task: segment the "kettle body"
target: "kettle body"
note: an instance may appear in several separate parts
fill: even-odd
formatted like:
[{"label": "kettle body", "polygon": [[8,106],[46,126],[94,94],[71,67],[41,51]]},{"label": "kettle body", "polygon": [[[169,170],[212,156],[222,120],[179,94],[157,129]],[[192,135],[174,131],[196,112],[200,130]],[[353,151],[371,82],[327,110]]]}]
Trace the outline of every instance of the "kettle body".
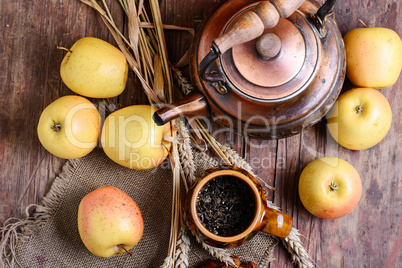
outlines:
[{"label": "kettle body", "polygon": [[[187,97],[179,102],[158,111],[154,118],[160,124],[179,116],[207,116],[236,133],[255,138],[278,139],[298,134],[304,129],[318,122],[332,107],[339,95],[345,78],[346,58],[342,36],[334,19],[328,12],[336,1],[328,0],[321,8],[313,1],[271,1],[229,0],[224,4],[206,21],[198,32],[191,47],[190,62],[191,80],[197,89]],[[254,14],[263,17],[261,9],[268,4],[274,7],[278,14],[274,27],[264,27],[271,22],[261,24]],[[279,51],[268,57],[260,50],[263,42],[269,39],[268,48],[273,42],[271,36],[279,40]],[[278,5],[282,2],[286,4],[284,12]],[[298,8],[293,12],[287,12],[288,8]],[[273,14],[268,6],[267,13]],[[247,31],[241,32],[248,27]]]}]

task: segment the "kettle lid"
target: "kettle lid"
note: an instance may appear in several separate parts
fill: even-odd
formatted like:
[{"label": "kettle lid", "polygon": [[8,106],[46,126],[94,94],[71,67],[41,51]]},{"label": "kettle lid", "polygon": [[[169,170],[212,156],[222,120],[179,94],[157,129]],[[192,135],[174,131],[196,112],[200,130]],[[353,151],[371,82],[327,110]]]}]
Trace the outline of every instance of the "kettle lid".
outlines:
[{"label": "kettle lid", "polygon": [[[264,100],[273,100],[293,97],[302,91],[304,87],[313,76],[319,66],[320,54],[321,47],[318,34],[302,12],[295,12],[290,17],[280,19],[275,27],[264,30],[264,34],[260,37],[256,39],[234,46],[220,57],[219,64],[228,80],[237,89],[249,97]],[[265,37],[271,36],[275,36],[280,40],[279,43],[280,48],[278,53],[272,57],[268,58],[260,54],[258,45],[263,42]],[[237,14],[227,23],[223,32],[230,27],[231,23],[246,10],[254,7],[250,7]]]}]

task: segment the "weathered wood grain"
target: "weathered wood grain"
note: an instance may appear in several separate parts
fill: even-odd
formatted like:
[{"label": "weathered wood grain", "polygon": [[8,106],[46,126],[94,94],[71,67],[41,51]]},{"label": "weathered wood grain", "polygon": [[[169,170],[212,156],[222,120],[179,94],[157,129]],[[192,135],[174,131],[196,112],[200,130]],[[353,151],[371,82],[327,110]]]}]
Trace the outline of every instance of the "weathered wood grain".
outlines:
[{"label": "weathered wood grain", "polygon": [[[293,216],[295,225],[303,236],[302,240],[318,267],[402,267],[401,247],[402,243],[401,226],[401,135],[401,97],[402,77],[393,87],[382,91],[390,103],[393,111],[393,123],[390,131],[383,141],[373,148],[362,151],[351,151],[338,146],[326,130],[325,120],[295,136],[277,141],[264,141],[245,138],[226,131],[220,131],[218,126],[212,125],[211,130],[220,142],[231,147],[246,158],[261,178],[277,190],[268,192],[268,198],[286,212]],[[52,156],[40,145],[36,132],[36,125],[42,110],[58,97],[72,93],[61,81],[58,69],[65,52],[56,49],[57,45],[69,47],[82,36],[94,36],[116,44],[98,15],[78,0],[42,0],[24,1],[2,0],[0,4],[0,27],[2,35],[0,39],[0,153],[0,225],[9,217],[22,217],[26,206],[32,203],[38,203],[48,190],[65,161]],[[338,220],[325,220],[314,217],[303,208],[298,195],[298,179],[301,171],[309,162],[320,156],[338,156],[348,161],[358,170],[363,182],[363,193],[359,206],[350,214]],[[402,3],[398,0],[360,0],[356,1],[338,1],[335,6],[334,13],[342,35],[352,28],[361,27],[356,18],[361,18],[370,26],[389,27],[402,36]],[[160,0],[162,18],[166,24],[197,28],[207,16],[222,4],[225,0],[186,0],[174,1]],[[181,31],[165,30],[170,61],[175,64],[190,47],[192,40],[191,33]],[[139,103],[145,103],[146,99],[131,72],[127,88],[116,100],[124,106]],[[275,249],[275,259],[269,267],[293,267],[286,250],[280,245]],[[125,32],[124,23],[125,19],[117,1],[106,1],[112,3],[110,8],[121,30]],[[353,86],[346,80],[344,91]]]}]

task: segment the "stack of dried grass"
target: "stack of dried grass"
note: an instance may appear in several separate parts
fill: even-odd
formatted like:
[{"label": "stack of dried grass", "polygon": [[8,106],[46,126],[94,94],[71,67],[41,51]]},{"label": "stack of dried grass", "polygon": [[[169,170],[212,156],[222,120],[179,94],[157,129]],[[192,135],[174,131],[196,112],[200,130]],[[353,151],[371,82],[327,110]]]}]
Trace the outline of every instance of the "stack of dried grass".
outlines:
[{"label": "stack of dried grass", "polygon": [[[105,0],[98,1],[92,0],[79,0],[98,12],[113,36],[120,49],[125,55],[130,67],[138,78],[151,104],[160,107],[167,103],[171,103],[173,94],[173,73],[178,84],[176,88],[182,89],[184,95],[191,90],[191,85],[182,76],[180,71],[172,67],[169,63],[163,29],[168,28],[193,32],[193,30],[180,27],[163,25],[158,0],[149,0],[151,17],[147,13],[143,5],[144,0],[118,0],[127,17],[128,31],[128,39],[123,35],[115,23]],[[183,218],[183,213],[180,201],[180,186],[182,182],[187,190],[187,184],[194,180],[194,173],[196,164],[192,154],[190,134],[184,123],[179,119],[172,121],[173,144],[170,157],[173,174],[173,195],[170,240],[169,249],[162,267],[188,267],[188,255],[190,244]],[[197,127],[209,145],[221,158],[224,163],[240,167],[252,172],[250,165],[234,151],[220,144],[204,128],[199,121]],[[313,267],[308,254],[301,244],[297,230],[293,229],[290,235],[282,241],[292,256],[292,261],[300,267]],[[210,254],[228,264],[235,265],[233,259],[225,250],[214,248],[198,240]],[[269,206],[275,207],[271,202]]]}]

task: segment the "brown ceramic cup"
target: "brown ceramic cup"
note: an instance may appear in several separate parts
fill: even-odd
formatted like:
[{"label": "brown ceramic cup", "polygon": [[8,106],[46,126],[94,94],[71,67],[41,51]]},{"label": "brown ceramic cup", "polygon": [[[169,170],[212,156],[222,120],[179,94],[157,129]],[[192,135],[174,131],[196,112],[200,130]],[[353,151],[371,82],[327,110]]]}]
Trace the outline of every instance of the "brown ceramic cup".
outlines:
[{"label": "brown ceramic cup", "polygon": [[[268,207],[265,194],[259,182],[251,174],[244,170],[231,166],[221,166],[207,170],[201,177],[195,180],[190,187],[185,203],[186,218],[188,225],[195,236],[211,246],[223,248],[232,248],[243,244],[250,240],[257,232],[262,232],[279,237],[287,237],[292,229],[292,217],[286,214]],[[200,219],[197,212],[197,200],[201,190],[206,191],[206,186],[208,182],[215,178],[219,179],[225,177],[230,177],[238,179],[244,182],[248,186],[247,192],[250,192],[252,196],[251,202],[256,202],[253,207],[255,211],[251,214],[250,224],[240,233],[229,236],[222,236],[215,234],[208,230],[204,224]],[[246,206],[249,204],[243,204]]]}]

